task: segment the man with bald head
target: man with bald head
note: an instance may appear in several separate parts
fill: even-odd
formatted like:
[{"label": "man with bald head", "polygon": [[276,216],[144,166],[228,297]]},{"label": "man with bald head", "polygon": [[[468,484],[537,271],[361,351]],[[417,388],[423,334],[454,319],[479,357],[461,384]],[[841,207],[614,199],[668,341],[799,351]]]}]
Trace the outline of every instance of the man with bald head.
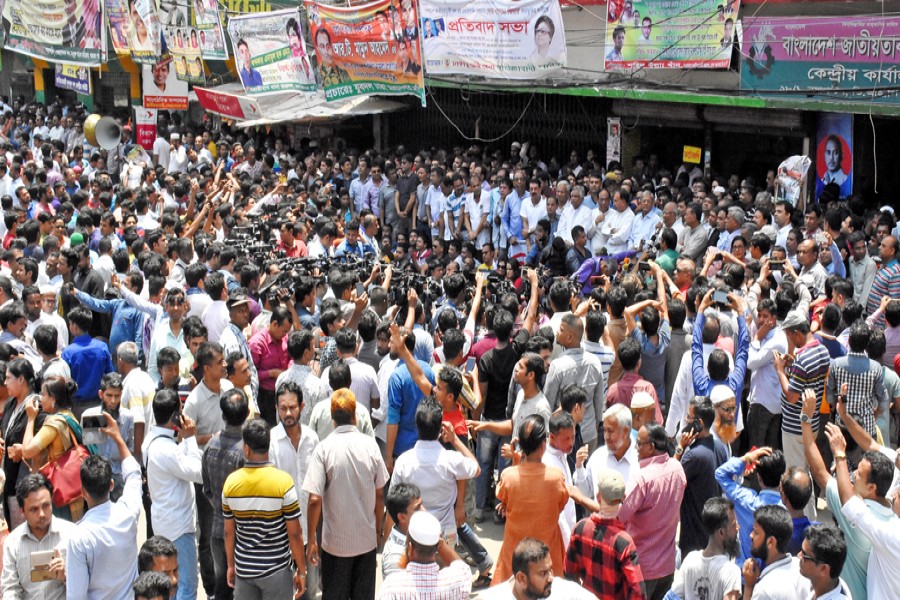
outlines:
[{"label": "man with bald head", "polygon": [[[896,237],[886,235],[882,240],[879,247],[879,256],[881,260],[882,267],[877,271],[868,296],[866,307],[867,314],[872,315],[879,307],[882,297],[887,296],[894,298],[900,297],[900,263],[898,263],[898,241]],[[875,325],[884,328],[884,318],[881,314],[875,321]]]}]

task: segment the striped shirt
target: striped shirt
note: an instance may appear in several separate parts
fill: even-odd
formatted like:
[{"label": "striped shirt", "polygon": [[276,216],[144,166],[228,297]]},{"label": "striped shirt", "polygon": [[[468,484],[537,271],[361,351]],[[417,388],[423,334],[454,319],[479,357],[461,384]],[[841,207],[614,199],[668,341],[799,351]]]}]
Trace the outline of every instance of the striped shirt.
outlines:
[{"label": "striped shirt", "polygon": [[273,467],[271,463],[251,463],[228,476],[223,489],[222,508],[224,520],[234,520],[236,533],[234,553],[236,574],[243,579],[265,577],[290,566],[291,556],[286,521],[300,518],[301,513],[297,492],[290,475]]},{"label": "striped shirt", "polygon": [[[884,296],[889,296],[893,298],[900,298],[900,263],[896,260],[892,260],[876,272],[866,303],[866,314],[871,315],[876,312],[880,304],[881,300]],[[884,320],[883,316],[878,316],[876,324],[879,328],[884,326]]]},{"label": "striped shirt", "polygon": [[[826,347],[817,340],[815,340],[796,350],[796,357],[794,361],[789,367],[785,366],[785,371],[788,378],[788,390],[802,395],[806,388],[812,388],[816,396],[816,412],[811,424],[815,433],[818,429],[818,416],[824,392],[826,380],[830,364],[830,355]],[[782,410],[782,429],[783,433],[800,436],[802,432],[800,423],[801,405],[799,401],[793,404],[787,401],[786,396],[783,392],[781,396]]]}]

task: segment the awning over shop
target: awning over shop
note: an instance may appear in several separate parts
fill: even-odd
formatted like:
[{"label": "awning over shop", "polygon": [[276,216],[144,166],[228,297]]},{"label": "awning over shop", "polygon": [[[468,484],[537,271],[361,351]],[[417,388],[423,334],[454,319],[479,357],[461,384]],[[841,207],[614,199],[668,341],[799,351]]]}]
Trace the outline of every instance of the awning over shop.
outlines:
[{"label": "awning over shop", "polygon": [[210,112],[235,121],[239,127],[250,127],[283,123],[307,123],[342,120],[353,117],[397,111],[406,108],[406,104],[377,97],[356,97],[334,102],[327,102],[323,93],[312,94],[290,93],[253,97],[245,95],[240,83],[233,83],[209,89],[195,87],[193,92],[203,108]]}]

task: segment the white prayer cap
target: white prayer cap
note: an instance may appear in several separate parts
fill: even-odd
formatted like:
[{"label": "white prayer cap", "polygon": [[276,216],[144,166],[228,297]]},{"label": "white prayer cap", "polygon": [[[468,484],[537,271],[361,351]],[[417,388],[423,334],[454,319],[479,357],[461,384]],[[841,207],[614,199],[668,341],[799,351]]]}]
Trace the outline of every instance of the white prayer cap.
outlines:
[{"label": "white prayer cap", "polygon": [[726,385],[719,384],[713,387],[713,388],[710,394],[710,399],[713,405],[716,405],[725,401],[735,399],[736,397],[734,392]]},{"label": "white prayer cap", "polygon": [[423,546],[434,546],[438,544],[441,536],[441,525],[437,518],[425,511],[416,511],[410,519],[408,527],[408,534],[414,541]]}]

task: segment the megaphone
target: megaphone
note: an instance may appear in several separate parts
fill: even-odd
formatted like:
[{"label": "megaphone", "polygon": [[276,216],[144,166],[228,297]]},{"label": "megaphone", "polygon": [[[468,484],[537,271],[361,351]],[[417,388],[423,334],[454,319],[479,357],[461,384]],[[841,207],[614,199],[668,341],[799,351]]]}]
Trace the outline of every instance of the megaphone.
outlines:
[{"label": "megaphone", "polygon": [[91,114],[86,119],[83,126],[84,135],[88,142],[93,146],[97,146],[110,151],[119,145],[122,132],[122,128],[114,118],[107,116],[102,117],[97,114]]}]

